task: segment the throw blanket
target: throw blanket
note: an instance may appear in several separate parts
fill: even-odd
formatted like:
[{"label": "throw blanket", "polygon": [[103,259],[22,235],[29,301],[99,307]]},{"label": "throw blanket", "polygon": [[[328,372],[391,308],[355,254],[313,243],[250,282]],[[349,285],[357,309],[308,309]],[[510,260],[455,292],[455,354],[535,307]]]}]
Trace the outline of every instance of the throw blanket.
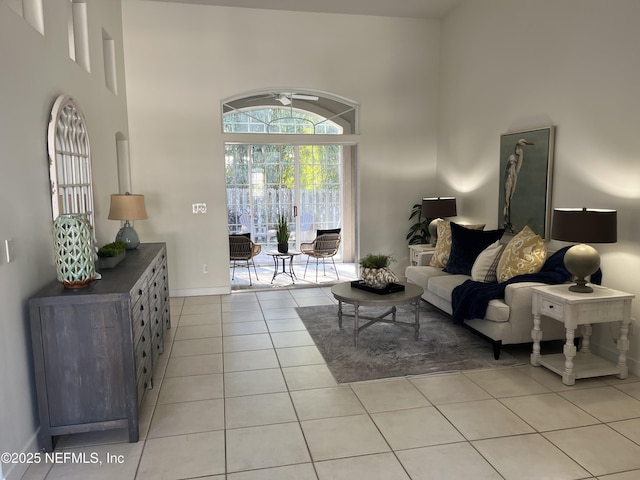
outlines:
[{"label": "throw blanket", "polygon": [[[527,274],[514,277],[502,283],[487,283],[468,280],[454,289],[452,293],[453,324],[461,324],[465,319],[484,318],[489,302],[493,299],[504,298],[504,293],[507,285],[520,282],[536,282],[548,284],[557,284],[564,283],[573,277],[564,265],[564,256],[569,247],[564,247],[547,259],[540,272],[533,274]],[[600,284],[602,276],[600,269],[590,278],[592,283]]]}]

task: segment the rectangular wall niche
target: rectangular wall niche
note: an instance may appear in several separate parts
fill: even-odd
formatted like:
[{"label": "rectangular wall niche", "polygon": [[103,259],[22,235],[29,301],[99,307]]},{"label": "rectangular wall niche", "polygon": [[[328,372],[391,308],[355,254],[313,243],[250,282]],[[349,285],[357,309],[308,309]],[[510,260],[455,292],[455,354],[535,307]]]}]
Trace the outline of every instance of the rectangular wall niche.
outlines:
[{"label": "rectangular wall niche", "polygon": [[22,17],[30,25],[41,34],[44,35],[44,21],[42,0],[5,0],[5,3],[16,13]]},{"label": "rectangular wall niche", "polygon": [[103,50],[105,85],[110,91],[117,95],[118,91],[117,86],[116,56],[115,49],[115,42],[103,28],[102,32]]},{"label": "rectangular wall niche", "polygon": [[80,65],[88,72],[90,72],[89,39],[88,31],[87,10],[87,5],[85,1],[75,0],[70,0],[68,20],[68,28],[69,52],[70,58]]}]

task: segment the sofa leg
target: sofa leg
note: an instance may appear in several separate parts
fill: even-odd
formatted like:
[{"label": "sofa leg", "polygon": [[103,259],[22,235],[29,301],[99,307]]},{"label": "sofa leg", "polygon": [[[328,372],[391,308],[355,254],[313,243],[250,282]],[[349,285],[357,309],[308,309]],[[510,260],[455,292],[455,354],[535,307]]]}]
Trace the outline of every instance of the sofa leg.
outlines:
[{"label": "sofa leg", "polygon": [[499,360],[502,343],[501,339],[496,341],[493,341],[493,348],[494,358],[495,360]]}]

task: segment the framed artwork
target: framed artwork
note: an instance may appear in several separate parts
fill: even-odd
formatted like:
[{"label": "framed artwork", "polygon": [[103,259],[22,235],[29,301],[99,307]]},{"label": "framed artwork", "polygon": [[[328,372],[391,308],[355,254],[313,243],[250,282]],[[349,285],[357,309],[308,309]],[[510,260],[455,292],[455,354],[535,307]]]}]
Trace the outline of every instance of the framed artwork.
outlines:
[{"label": "framed artwork", "polygon": [[516,234],[526,225],[547,241],[550,235],[551,199],[551,190],[555,127],[550,126],[538,129],[502,134],[500,138],[500,165],[498,226],[504,228],[506,234]]}]

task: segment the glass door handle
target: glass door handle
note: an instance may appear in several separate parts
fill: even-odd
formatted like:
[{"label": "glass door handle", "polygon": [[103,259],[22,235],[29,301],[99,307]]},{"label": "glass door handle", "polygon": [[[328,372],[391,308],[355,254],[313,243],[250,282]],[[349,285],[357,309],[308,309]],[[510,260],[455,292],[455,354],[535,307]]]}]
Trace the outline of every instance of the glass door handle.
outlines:
[{"label": "glass door handle", "polygon": [[293,214],[294,218],[298,216],[297,210],[297,206],[293,206]]}]

